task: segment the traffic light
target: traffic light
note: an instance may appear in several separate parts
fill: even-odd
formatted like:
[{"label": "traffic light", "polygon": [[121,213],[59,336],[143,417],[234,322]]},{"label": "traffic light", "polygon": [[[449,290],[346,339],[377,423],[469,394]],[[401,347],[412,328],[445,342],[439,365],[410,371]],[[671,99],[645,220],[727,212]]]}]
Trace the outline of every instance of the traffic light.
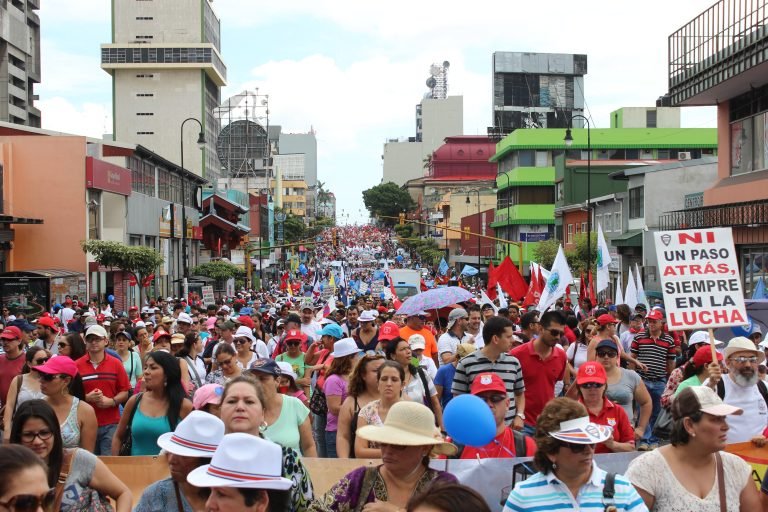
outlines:
[{"label": "traffic light", "polygon": [[400,213],[399,216],[399,225],[401,225],[401,226],[405,224],[405,215],[404,213]]}]

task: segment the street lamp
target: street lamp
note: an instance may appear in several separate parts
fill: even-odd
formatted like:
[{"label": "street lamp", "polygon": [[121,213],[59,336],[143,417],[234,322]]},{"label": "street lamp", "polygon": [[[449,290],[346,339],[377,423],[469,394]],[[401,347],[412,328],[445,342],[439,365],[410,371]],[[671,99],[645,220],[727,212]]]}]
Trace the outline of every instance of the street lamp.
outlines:
[{"label": "street lamp", "polygon": [[[480,190],[476,188],[476,190],[468,192],[475,192],[477,195],[478,222],[477,246],[478,252],[478,271],[480,270],[481,262],[481,240],[480,236],[482,219],[481,221],[480,200]],[[466,205],[471,203],[469,195],[467,195],[466,200]]]},{"label": "street lamp", "polygon": [[[589,119],[582,115],[578,114],[571,116],[571,122],[568,124],[572,124],[573,119],[580,118],[586,122],[587,128],[587,196],[586,200],[587,216],[587,268],[588,270],[587,279],[589,279],[589,272],[591,272],[591,234],[592,224],[591,220],[592,216],[591,209],[591,141],[590,124]],[[573,139],[570,127],[566,129],[564,140],[566,147],[571,147],[573,143]]]},{"label": "street lamp", "polygon": [[[183,287],[183,296],[188,299],[188,275],[189,271],[188,266],[187,241],[186,208],[185,178],[182,174],[181,180],[182,188],[182,255]],[[206,143],[203,126],[198,119],[189,117],[181,123],[180,132],[180,164],[183,171],[184,169],[184,144],[183,133],[184,125],[189,121],[194,121],[199,125],[200,129],[197,144],[199,149],[204,150]]]}]

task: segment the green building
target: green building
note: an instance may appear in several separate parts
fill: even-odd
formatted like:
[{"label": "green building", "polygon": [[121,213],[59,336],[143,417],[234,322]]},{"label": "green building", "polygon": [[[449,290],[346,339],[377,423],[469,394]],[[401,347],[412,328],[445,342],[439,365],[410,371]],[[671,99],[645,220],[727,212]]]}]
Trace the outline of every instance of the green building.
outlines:
[{"label": "green building", "polygon": [[[523,263],[526,270],[537,244],[552,237],[563,239],[562,222],[557,230],[555,210],[578,204],[587,204],[587,165],[591,158],[590,189],[592,198],[614,193],[626,185],[608,179],[609,173],[635,165],[648,165],[672,160],[701,158],[702,155],[715,155],[717,150],[717,134],[714,128],[591,128],[588,146],[588,128],[576,128],[572,130],[573,143],[567,148],[564,141],[565,129],[518,129],[498,142],[495,155],[489,160],[498,164],[498,174],[496,179],[497,207],[492,226],[499,238],[523,243]],[[518,257],[517,248],[511,245],[499,244],[498,258],[508,255],[516,264]],[[610,115],[612,125],[623,125],[624,109],[620,109]]]}]

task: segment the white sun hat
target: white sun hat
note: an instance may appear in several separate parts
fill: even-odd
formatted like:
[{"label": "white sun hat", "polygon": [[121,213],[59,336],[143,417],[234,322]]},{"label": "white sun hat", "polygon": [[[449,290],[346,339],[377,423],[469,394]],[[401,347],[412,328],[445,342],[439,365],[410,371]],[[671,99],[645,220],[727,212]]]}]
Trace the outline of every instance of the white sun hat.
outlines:
[{"label": "white sun hat", "polygon": [[333,351],[331,355],[335,358],[338,358],[353,355],[358,353],[361,351],[356,342],[353,338],[345,338],[335,342],[333,346]]},{"label": "white sun hat", "polygon": [[601,425],[591,422],[588,416],[562,422],[561,421],[559,430],[554,432],[549,432],[548,435],[561,441],[576,444],[596,444],[604,442],[611,437],[612,431],[612,427],[605,425]]},{"label": "white sun hat", "polygon": [[291,488],[293,481],[282,477],[282,448],[273,442],[245,433],[232,433],[224,436],[212,457],[211,463],[197,468],[187,475],[187,480],[191,485],[202,488],[219,487],[246,488],[284,490]]},{"label": "white sun hat", "polygon": [[224,436],[225,426],[222,420],[211,414],[201,411],[191,411],[186,418],[179,422],[174,432],[163,433],[157,440],[158,446],[167,452],[182,456],[211,458],[220,442]]}]

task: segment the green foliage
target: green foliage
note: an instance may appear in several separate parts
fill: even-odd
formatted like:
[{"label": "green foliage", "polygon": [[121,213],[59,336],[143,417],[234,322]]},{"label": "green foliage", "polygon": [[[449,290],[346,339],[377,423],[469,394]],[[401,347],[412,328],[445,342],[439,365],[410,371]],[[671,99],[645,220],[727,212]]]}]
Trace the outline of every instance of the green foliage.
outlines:
[{"label": "green foliage", "polygon": [[[302,217],[297,216],[280,208],[275,208],[275,213],[285,213],[286,217],[283,227],[284,242],[291,243],[302,240],[307,237],[307,228]],[[274,230],[277,237],[277,223]]]},{"label": "green foliage", "polygon": [[328,217],[317,217],[306,230],[306,238],[310,238],[313,239],[322,233],[327,229],[335,227],[336,225],[335,219]]},{"label": "green foliage", "polygon": [[221,260],[200,264],[191,270],[191,274],[207,277],[219,281],[227,280],[231,278],[238,278],[244,276],[244,270],[229,262]]},{"label": "green foliage", "polygon": [[444,255],[444,251],[440,249],[436,241],[431,238],[420,238],[414,236],[414,228],[412,224],[407,224],[403,225],[395,225],[394,229],[398,236],[401,243],[411,254],[413,258],[420,260],[423,265],[432,265],[438,262],[440,258]]},{"label": "green foliage", "polygon": [[[416,205],[410,195],[404,190],[392,182],[387,182],[363,191],[363,197],[364,203],[369,212],[374,216],[382,216],[397,217],[400,213],[409,211],[414,209]],[[387,225],[393,225],[396,221],[393,219],[382,219],[382,222]]]},{"label": "green foliage", "polygon": [[[143,278],[155,272],[164,262],[162,255],[154,249],[142,246],[130,246],[119,242],[98,240],[80,241],[84,252],[92,254],[96,262],[105,267],[117,269],[131,273],[136,277],[137,284],[142,282]],[[143,287],[140,287],[141,295]]]},{"label": "green foliage", "polygon": [[585,233],[576,234],[574,239],[576,247],[575,250],[571,251],[567,255],[570,266],[574,275],[583,271],[586,274],[589,265],[595,272],[595,267],[597,252],[597,237],[596,233],[592,233],[590,240],[591,244],[590,255],[590,265],[587,264],[587,237]]},{"label": "green foliage", "polygon": [[534,249],[534,254],[535,262],[538,263],[546,268],[551,268],[558,251],[561,241],[553,239],[549,239],[538,243]]}]

